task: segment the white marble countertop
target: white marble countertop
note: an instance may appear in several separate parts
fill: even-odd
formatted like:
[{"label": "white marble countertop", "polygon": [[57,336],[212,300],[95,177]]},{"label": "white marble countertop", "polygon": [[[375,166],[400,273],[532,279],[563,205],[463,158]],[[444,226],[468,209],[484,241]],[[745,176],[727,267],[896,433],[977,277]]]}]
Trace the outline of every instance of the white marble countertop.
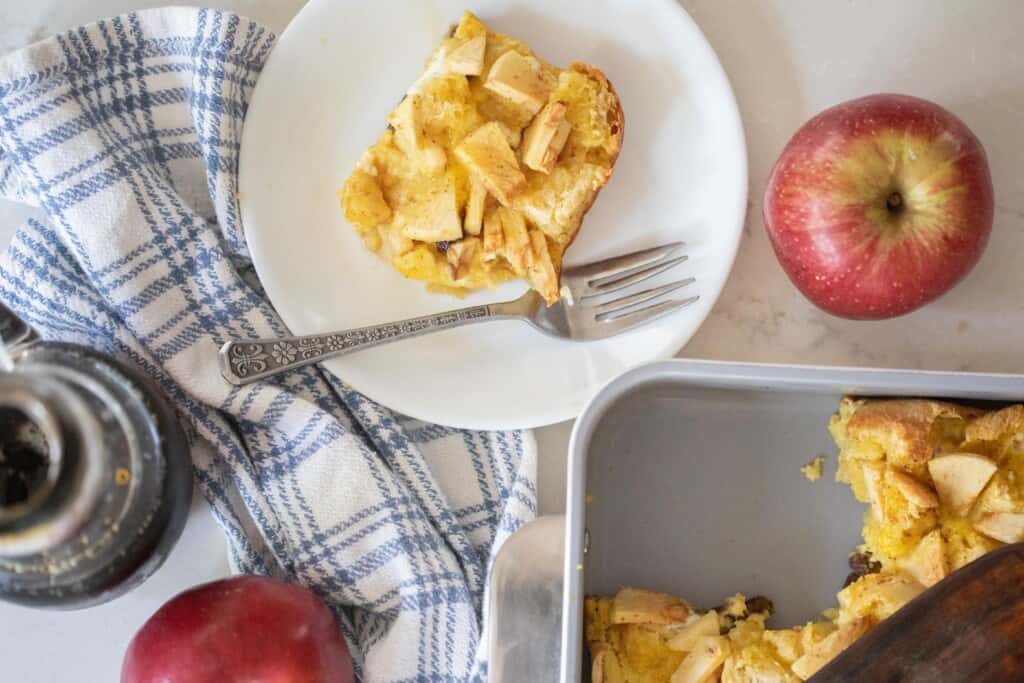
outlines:
[{"label": "white marble countertop", "polygon": [[[1017,264],[1024,251],[1024,137],[1019,131],[1024,102],[1024,51],[1018,34],[1024,22],[1024,5],[1014,0],[691,0],[681,0],[717,50],[738,97],[747,133],[751,174],[751,203],[743,242],[732,277],[707,323],[680,355],[714,359],[1005,372],[1023,371],[1020,340],[1024,334],[1024,269]],[[896,90],[935,100],[963,118],[987,147],[996,191],[996,222],[990,246],[975,271],[951,293],[919,312],[889,322],[844,322],[816,311],[789,283],[771,252],[760,216],[760,200],[769,168],[790,134],[814,113],[834,103],[860,95]],[[140,589],[106,606],[75,613],[40,612],[0,605],[0,648],[6,680],[30,683],[116,681],[123,650],[134,631],[160,603],[189,585],[222,575],[228,569],[219,532],[202,503],[196,505],[182,540],[165,566]],[[0,5],[0,53],[75,25],[140,7],[168,4],[151,0],[38,0]],[[564,506],[565,455],[570,423],[539,430],[541,511],[555,512]],[[304,0],[215,0],[207,4],[232,9],[281,31]],[[0,200],[0,245],[31,211]]]}]

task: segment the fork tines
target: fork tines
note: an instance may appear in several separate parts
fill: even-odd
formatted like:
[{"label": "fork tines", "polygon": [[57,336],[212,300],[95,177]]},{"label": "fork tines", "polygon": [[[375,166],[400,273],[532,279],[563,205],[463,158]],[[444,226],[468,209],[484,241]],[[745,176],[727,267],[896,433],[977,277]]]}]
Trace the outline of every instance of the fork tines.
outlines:
[{"label": "fork tines", "polygon": [[665,315],[696,302],[699,295],[679,300],[657,301],[670,293],[695,282],[695,278],[689,277],[598,303],[591,300],[623,289],[657,276],[686,261],[688,256],[680,253],[685,245],[678,242],[596,262],[567,270],[565,280],[578,305],[583,303],[593,312],[595,322],[611,328],[605,332],[620,331]]}]

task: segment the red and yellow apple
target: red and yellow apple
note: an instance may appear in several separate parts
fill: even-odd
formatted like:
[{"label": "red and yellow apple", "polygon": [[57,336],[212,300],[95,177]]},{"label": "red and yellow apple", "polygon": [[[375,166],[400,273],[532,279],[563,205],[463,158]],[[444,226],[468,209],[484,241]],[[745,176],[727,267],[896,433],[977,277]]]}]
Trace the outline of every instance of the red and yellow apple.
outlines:
[{"label": "red and yellow apple", "polygon": [[935,103],[906,95],[882,94],[849,101],[830,108],[807,122],[790,140],[771,173],[764,198],[764,221],[777,257],[793,283],[814,304],[833,315],[857,319],[883,319],[911,312],[945,293],[973,268],[985,248],[993,221],[993,190],[986,155],[981,143],[962,121]]},{"label": "red and yellow apple", "polygon": [[239,576],[206,584],[179,594],[158,610],[145,624],[130,643],[122,668],[121,683],[341,683],[354,683],[351,657],[332,612],[322,600],[306,588],[259,576]]}]

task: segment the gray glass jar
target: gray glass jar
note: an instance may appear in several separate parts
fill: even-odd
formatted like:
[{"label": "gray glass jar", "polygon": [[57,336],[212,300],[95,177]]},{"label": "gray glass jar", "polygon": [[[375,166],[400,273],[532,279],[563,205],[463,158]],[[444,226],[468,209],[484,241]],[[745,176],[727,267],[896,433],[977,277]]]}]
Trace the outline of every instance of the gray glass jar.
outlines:
[{"label": "gray glass jar", "polygon": [[192,478],[187,443],[175,414],[152,381],[115,359],[77,345],[37,341],[29,329],[0,306],[0,333],[13,347],[14,372],[0,372],[0,598],[29,606],[75,608],[106,602],[140,584],[160,566],[183,529],[191,500]]}]

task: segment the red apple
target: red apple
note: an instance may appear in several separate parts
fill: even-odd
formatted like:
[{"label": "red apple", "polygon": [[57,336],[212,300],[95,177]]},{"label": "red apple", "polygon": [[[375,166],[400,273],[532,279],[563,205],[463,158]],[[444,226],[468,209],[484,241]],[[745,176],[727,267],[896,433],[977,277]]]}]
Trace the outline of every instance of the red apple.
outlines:
[{"label": "red apple", "polygon": [[946,292],[973,268],[987,243],[993,220],[993,190],[984,147],[961,120],[932,102],[904,95],[880,94],[845,102],[820,113],[804,125],[788,143],[770,175],[764,199],[764,219],[774,251],[791,280],[812,303],[835,316],[858,319],[883,319],[911,312]]},{"label": "red apple", "polygon": [[317,596],[305,588],[264,577],[240,576],[206,584],[181,593],[163,606],[148,620],[130,643],[122,668],[121,683],[334,683],[352,683],[354,679],[350,654],[331,611]]}]

